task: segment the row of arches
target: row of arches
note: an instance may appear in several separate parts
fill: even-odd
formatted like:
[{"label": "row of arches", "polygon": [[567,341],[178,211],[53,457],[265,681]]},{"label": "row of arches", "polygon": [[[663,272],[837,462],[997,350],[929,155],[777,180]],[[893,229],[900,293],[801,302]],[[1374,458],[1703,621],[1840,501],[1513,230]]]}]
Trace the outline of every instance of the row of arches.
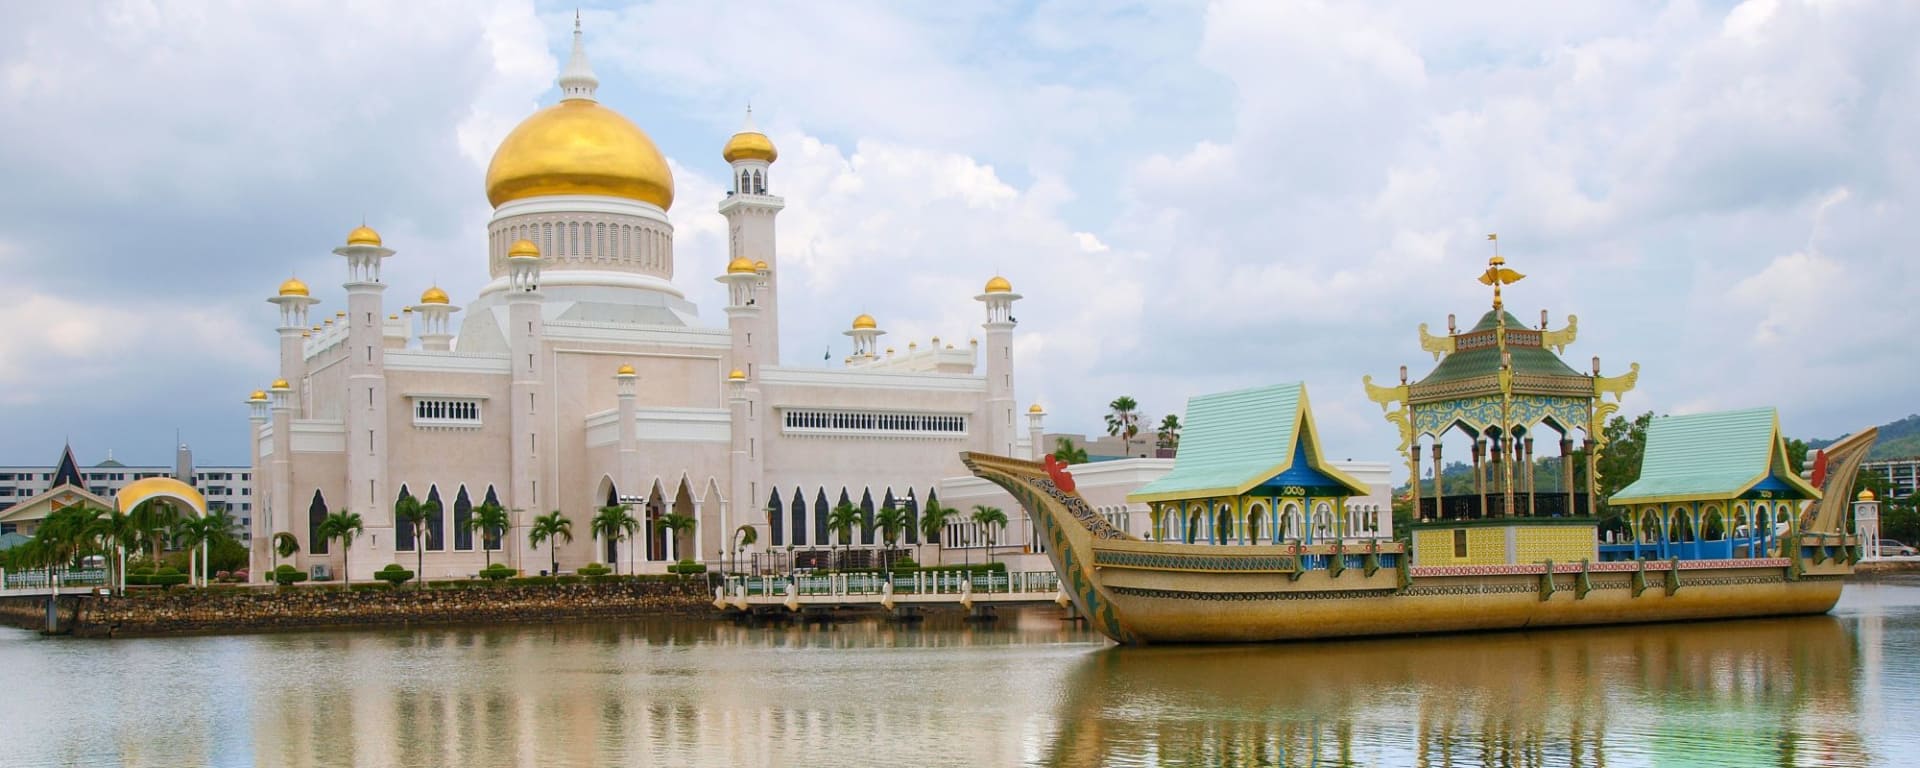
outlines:
[{"label": "row of arches", "polygon": [[1640,507],[1625,514],[1628,543],[1608,547],[1622,555],[1647,558],[1717,559],[1781,557],[1783,540],[1797,512],[1795,503],[1783,501],[1743,501],[1727,506],[1722,503],[1684,504]]},{"label": "row of arches", "polygon": [[[906,511],[907,525],[898,543],[912,545],[921,543],[919,524],[920,503],[915,490],[910,488],[899,496],[888,486],[877,500],[870,489],[863,489],[856,502],[849,488],[842,487],[836,496],[830,496],[823,485],[810,492],[800,488],[785,492],[777,487],[771,491],[766,507],[769,545],[773,547],[827,546],[838,542],[830,539],[828,521],[832,510],[842,504],[851,504],[861,511],[861,522],[854,534],[859,544],[870,545],[877,543],[877,533],[874,528],[876,510],[892,507]],[[937,494],[929,488],[928,503],[937,503]],[[940,544],[940,535],[934,535],[924,543]]]},{"label": "row of arches", "polygon": [[[647,562],[670,562],[685,558],[698,558],[693,542],[697,535],[690,532],[675,536],[659,524],[663,517],[672,514],[694,520],[700,525],[706,522],[701,513],[707,502],[719,503],[718,481],[710,477],[702,486],[707,491],[704,497],[696,498],[690,478],[683,475],[668,496],[662,481],[656,479],[644,495],[637,495],[638,500],[630,502],[610,476],[603,476],[596,497],[601,506],[633,506],[641,526],[637,539],[642,547],[637,553]],[[600,542],[602,562],[611,563],[624,558],[618,542],[607,539]]]},{"label": "row of arches", "polygon": [[[473,512],[476,504],[465,485],[459,486],[450,506],[443,500],[437,485],[430,485],[425,496],[419,499],[438,510],[429,514],[422,534],[416,534],[414,527],[403,520],[395,519],[396,551],[411,552],[421,545],[429,552],[448,550],[447,540],[449,517],[451,522],[452,546],[453,551],[473,551],[475,547],[475,532],[472,526]],[[488,550],[501,550],[503,531],[488,531],[481,538],[480,546]],[[488,485],[480,503],[499,505],[498,497],[493,486]],[[395,500],[412,497],[409,487],[403,483]]]},{"label": "row of arches", "polygon": [[671,236],[663,230],[628,224],[600,222],[558,221],[554,222],[532,222],[501,227],[492,234],[490,246],[496,270],[503,269],[510,244],[522,239],[530,240],[538,246],[543,257],[570,261],[633,265],[646,270],[666,274],[671,263]]},{"label": "row of arches", "polygon": [[737,186],[735,192],[743,194],[766,194],[766,189],[762,172],[758,170],[742,170],[739,175]]},{"label": "row of arches", "polygon": [[1225,501],[1175,503],[1162,507],[1158,519],[1152,522],[1154,540],[1224,545],[1278,544],[1313,544],[1351,537],[1377,537],[1390,529],[1384,524],[1382,507],[1376,504],[1337,505],[1332,500],[1307,500],[1253,501],[1243,514],[1236,512],[1233,504]]}]

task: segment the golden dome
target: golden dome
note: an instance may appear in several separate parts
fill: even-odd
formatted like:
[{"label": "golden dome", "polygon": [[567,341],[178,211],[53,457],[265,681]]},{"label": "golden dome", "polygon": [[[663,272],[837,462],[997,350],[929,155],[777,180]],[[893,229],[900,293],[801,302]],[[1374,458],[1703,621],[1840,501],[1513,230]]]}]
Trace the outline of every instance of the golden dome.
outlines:
[{"label": "golden dome", "polygon": [[1858,495],[1856,500],[1863,501],[1874,501],[1877,497],[1875,493],[1870,489],[1862,489]]},{"label": "golden dome", "polygon": [[540,258],[540,252],[537,245],[528,239],[521,239],[514,242],[510,247],[508,253],[509,258],[521,258],[525,257]]},{"label": "golden dome", "polygon": [[730,381],[744,381],[746,377],[745,373],[741,370],[736,368],[731,371],[728,377]]},{"label": "golden dome", "polygon": [[746,130],[733,135],[723,149],[723,159],[730,164],[740,160],[757,160],[773,163],[777,158],[777,150],[766,135],[758,131]]},{"label": "golden dome", "polygon": [[1044,410],[1040,404],[1036,403],[1029,408],[1029,413],[1038,414],[1044,413]]},{"label": "golden dome", "polygon": [[363,223],[351,231],[347,237],[347,246],[382,246],[382,239],[378,232]]},{"label": "golden dome", "polygon": [[249,400],[257,402],[266,400],[268,398],[264,390],[256,390],[250,395]]},{"label": "golden dome", "polygon": [[873,316],[864,313],[857,316],[852,323],[852,328],[855,330],[877,329],[877,322]]},{"label": "golden dome", "polygon": [[618,113],[590,99],[571,98],[539,111],[520,123],[502,142],[490,162],[486,177],[487,197],[496,208],[510,201],[539,196],[575,194],[620,197],[654,204],[665,211],[672,205],[675,185],[665,158],[647,134]]},{"label": "golden dome", "polygon": [[290,386],[287,380],[283,379],[276,379],[270,386],[271,389],[278,390],[283,390],[290,389]]},{"label": "golden dome", "polygon": [[433,286],[423,292],[420,298],[420,304],[426,304],[445,305],[450,304],[450,297],[446,292],[437,286]]},{"label": "golden dome", "polygon": [[1003,277],[999,276],[995,276],[985,284],[984,293],[1010,293],[1013,289],[1011,283]]},{"label": "golden dome", "polygon": [[764,272],[770,270],[770,265],[764,260],[759,260],[754,263],[754,267],[756,271]]},{"label": "golden dome", "polygon": [[629,376],[636,375],[636,370],[631,364],[622,364],[617,370],[617,375],[622,376]]},{"label": "golden dome", "polygon": [[291,277],[280,285],[278,293],[281,296],[293,296],[306,297],[310,295],[309,290],[307,285],[296,277]]},{"label": "golden dome", "polygon": [[726,270],[728,274],[749,274],[756,271],[756,266],[754,261],[745,257],[739,257],[732,260],[728,265]]}]

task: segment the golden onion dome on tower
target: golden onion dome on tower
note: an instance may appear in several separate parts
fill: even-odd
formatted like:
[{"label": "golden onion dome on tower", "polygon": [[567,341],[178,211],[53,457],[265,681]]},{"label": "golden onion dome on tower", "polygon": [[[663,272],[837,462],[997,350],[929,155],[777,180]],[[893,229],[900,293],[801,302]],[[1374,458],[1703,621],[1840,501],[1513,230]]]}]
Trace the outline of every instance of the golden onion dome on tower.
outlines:
[{"label": "golden onion dome on tower", "polygon": [[756,272],[756,265],[754,261],[745,257],[738,257],[729,262],[726,270],[728,274],[750,274]]},{"label": "golden onion dome on tower", "polygon": [[778,155],[777,150],[769,138],[765,134],[755,130],[744,130],[733,135],[723,148],[723,159],[729,163],[745,160],[757,160],[771,163],[777,160]]},{"label": "golden onion dome on tower", "polygon": [[377,247],[382,245],[382,239],[378,232],[363,223],[348,233],[346,244],[350,246],[373,246]]},{"label": "golden onion dome on tower", "polygon": [[741,370],[736,368],[731,371],[728,377],[730,381],[743,381],[747,378],[745,373]]},{"label": "golden onion dome on tower", "polygon": [[508,258],[540,258],[540,252],[536,244],[526,239],[520,239],[511,244],[508,251]]},{"label": "golden onion dome on tower", "polygon": [[445,291],[437,286],[433,286],[423,292],[420,298],[420,303],[424,305],[428,304],[441,305],[445,305],[450,304],[450,297]]},{"label": "golden onion dome on tower", "polygon": [[877,322],[875,318],[869,314],[864,313],[857,316],[852,323],[852,329],[857,330],[877,329]]},{"label": "golden onion dome on tower", "polygon": [[1876,494],[1870,489],[1862,489],[1857,497],[1857,501],[1873,501],[1877,499]]},{"label": "golden onion dome on tower", "polygon": [[290,385],[286,379],[277,379],[270,385],[270,389],[277,390],[285,390],[290,389]]},{"label": "golden onion dome on tower", "polygon": [[1029,409],[1028,413],[1037,414],[1044,413],[1044,410],[1040,404],[1034,403]]},{"label": "golden onion dome on tower", "polygon": [[291,277],[281,284],[278,291],[278,296],[293,296],[306,297],[310,296],[309,288],[304,282],[295,277]]},{"label": "golden onion dome on tower", "polygon": [[770,266],[768,262],[764,260],[759,260],[754,263],[754,267],[756,271],[764,272],[770,270]]},{"label": "golden onion dome on tower", "polygon": [[631,376],[636,375],[636,369],[630,364],[622,364],[617,370],[616,374],[620,376]]},{"label": "golden onion dome on tower", "polygon": [[995,276],[985,283],[984,293],[1008,293],[1012,292],[1013,288],[1010,282],[1006,278],[999,276]]},{"label": "golden onion dome on tower", "polygon": [[263,401],[267,399],[266,391],[262,390],[256,390],[250,394],[249,400],[255,402]]},{"label": "golden onion dome on tower", "polygon": [[674,182],[665,158],[648,135],[622,115],[589,98],[568,98],[533,114],[512,130],[496,150],[486,174],[487,197],[496,208],[510,201],[546,195],[598,195],[638,200],[669,210],[674,198]]}]

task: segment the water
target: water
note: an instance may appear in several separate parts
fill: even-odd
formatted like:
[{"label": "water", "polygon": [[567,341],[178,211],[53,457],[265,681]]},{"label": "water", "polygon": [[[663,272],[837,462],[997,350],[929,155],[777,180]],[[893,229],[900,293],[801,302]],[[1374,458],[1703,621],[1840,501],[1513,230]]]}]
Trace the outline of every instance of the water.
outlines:
[{"label": "water", "polygon": [[0,629],[0,766],[471,766],[1120,765],[1905,766],[1920,761],[1920,578],[1850,585],[1833,615],[1792,619],[1252,647],[1116,648],[1046,610],[1020,611],[988,630],[937,617],[918,629],[868,622],[804,628],[745,628],[722,623],[657,621],[575,626],[544,625],[111,641],[71,640]]}]

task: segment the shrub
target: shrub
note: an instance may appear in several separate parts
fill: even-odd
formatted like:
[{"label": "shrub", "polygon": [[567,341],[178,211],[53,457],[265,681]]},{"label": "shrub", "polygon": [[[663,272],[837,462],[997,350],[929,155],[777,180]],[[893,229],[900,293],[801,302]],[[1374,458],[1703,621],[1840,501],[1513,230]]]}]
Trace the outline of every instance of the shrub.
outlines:
[{"label": "shrub", "polygon": [[556,577],[550,576],[521,576],[506,579],[506,583],[512,586],[550,586],[554,584]]},{"label": "shrub", "polygon": [[593,577],[604,576],[611,573],[611,569],[608,567],[599,563],[589,563],[588,565],[580,567],[576,572],[581,576]]},{"label": "shrub", "polygon": [[899,571],[903,570],[910,571],[917,569],[920,566],[909,556],[904,555],[895,559],[891,564],[891,570]]},{"label": "shrub", "polygon": [[519,571],[504,564],[498,564],[481,569],[478,573],[479,577],[490,582],[497,582],[517,575]]},{"label": "shrub", "polygon": [[685,559],[668,566],[668,572],[683,576],[703,574],[707,572],[707,566],[703,564],[695,562],[689,559]]},{"label": "shrub", "polygon": [[308,573],[289,565],[283,564],[271,571],[271,580],[282,586],[288,586],[308,580]]},{"label": "shrub", "polygon": [[412,579],[415,575],[413,571],[405,569],[396,563],[387,566],[373,574],[374,579],[386,582],[396,587]]},{"label": "shrub", "polygon": [[126,577],[127,583],[132,586],[158,586],[163,588],[187,583],[189,579],[188,575],[174,568],[163,565],[156,569],[149,569],[129,572]]},{"label": "shrub", "polygon": [[397,583],[393,584],[371,583],[355,583],[349,586],[350,592],[389,591],[397,587]]}]

